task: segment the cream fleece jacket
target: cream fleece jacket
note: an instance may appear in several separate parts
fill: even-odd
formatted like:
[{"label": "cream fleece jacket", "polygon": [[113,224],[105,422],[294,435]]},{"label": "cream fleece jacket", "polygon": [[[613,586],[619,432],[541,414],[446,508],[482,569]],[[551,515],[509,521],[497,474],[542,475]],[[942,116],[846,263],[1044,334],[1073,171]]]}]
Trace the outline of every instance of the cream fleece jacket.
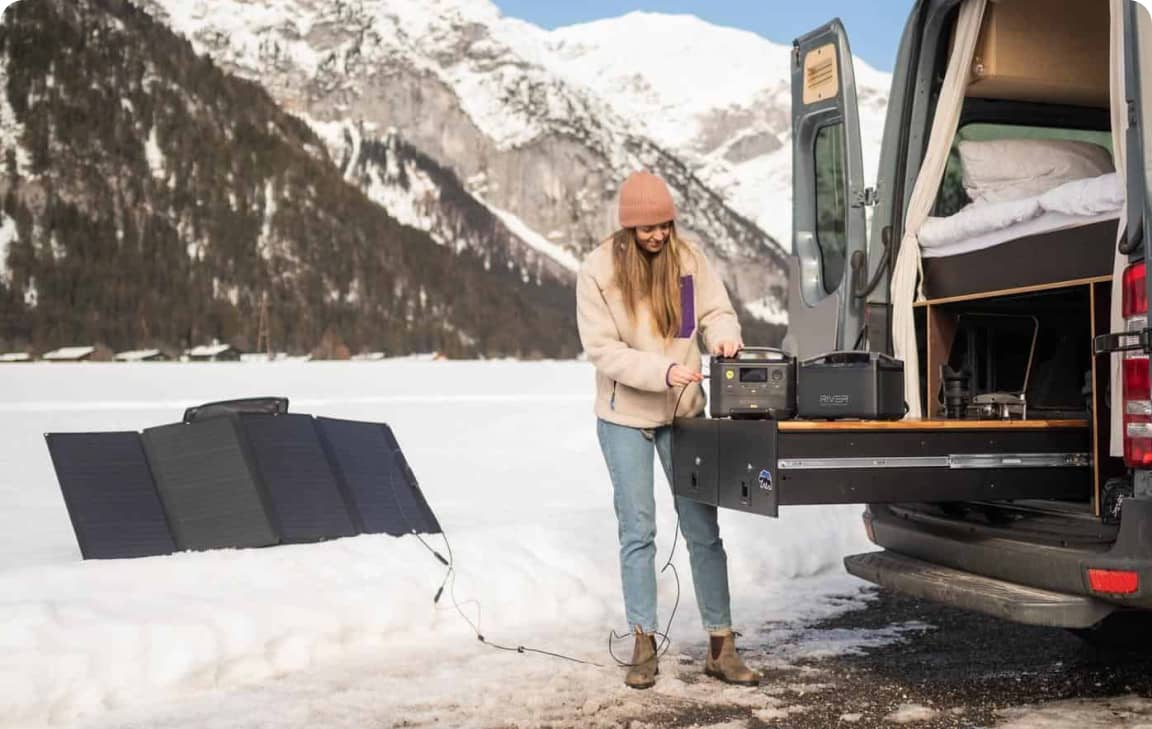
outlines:
[{"label": "cream fleece jacket", "polygon": [[[603,420],[630,427],[653,428],[670,424],[680,387],[670,387],[665,377],[673,364],[681,364],[699,372],[701,359],[697,336],[699,330],[707,349],[726,338],[740,342],[740,325],[722,281],[696,246],[684,244],[681,284],[683,324],[676,338],[666,339],[656,332],[650,311],[644,303],[639,306],[634,322],[629,318],[620,289],[615,284],[610,238],[592,251],[584,261],[577,281],[577,318],[580,338],[587,357],[596,369],[596,415]],[[681,399],[677,415],[697,415],[704,409],[704,398],[701,386],[693,384]]]}]

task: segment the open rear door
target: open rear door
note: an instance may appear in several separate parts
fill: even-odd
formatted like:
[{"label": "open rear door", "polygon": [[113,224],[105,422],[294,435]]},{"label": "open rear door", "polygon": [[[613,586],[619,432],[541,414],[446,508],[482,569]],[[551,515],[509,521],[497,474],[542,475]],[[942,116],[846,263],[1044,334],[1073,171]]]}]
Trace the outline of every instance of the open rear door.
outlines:
[{"label": "open rear door", "polygon": [[838,18],[794,41],[792,74],[793,168],[793,250],[789,274],[789,347],[802,357],[855,346],[863,319],[861,302],[852,294],[852,260],[855,255],[863,265],[866,248],[865,205],[871,203],[864,182],[856,90],[850,50],[842,24]]}]

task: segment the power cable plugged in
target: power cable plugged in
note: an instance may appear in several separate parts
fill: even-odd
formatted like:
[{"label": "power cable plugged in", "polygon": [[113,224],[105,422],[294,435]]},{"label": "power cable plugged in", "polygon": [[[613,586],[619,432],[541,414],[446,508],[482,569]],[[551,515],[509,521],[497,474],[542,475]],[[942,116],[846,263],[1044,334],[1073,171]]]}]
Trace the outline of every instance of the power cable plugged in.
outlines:
[{"label": "power cable plugged in", "polygon": [[[470,627],[480,642],[495,649],[520,653],[533,653],[561,659],[580,664],[604,668],[604,664],[568,656],[560,653],[518,645],[514,647],[498,644],[487,639],[480,630],[480,604],[474,600],[466,602],[476,605],[477,617],[475,622],[464,612],[454,593],[456,571],[454,554],[442,524],[440,534],[448,554],[447,559],[435,549],[416,531],[394,492],[393,499],[402,517],[409,526],[411,534],[440,562],[447,567],[445,575],[433,598],[433,602],[437,606],[446,589],[454,609]],[[655,631],[662,641],[657,650],[657,657],[663,656],[671,646],[670,630],[678,608],[681,592],[681,587],[678,572],[672,563],[679,536],[679,513],[673,532],[673,542],[667,561],[661,569],[660,575],[671,568],[675,583],[675,600],[664,631]],[[608,647],[609,655],[619,667],[632,667],[636,665],[620,659],[614,652],[614,643],[629,638],[631,634],[620,634],[613,629],[609,634]],[[674,416],[688,387],[683,386],[677,398],[673,411]],[[703,379],[708,379],[709,374],[703,374]]]}]

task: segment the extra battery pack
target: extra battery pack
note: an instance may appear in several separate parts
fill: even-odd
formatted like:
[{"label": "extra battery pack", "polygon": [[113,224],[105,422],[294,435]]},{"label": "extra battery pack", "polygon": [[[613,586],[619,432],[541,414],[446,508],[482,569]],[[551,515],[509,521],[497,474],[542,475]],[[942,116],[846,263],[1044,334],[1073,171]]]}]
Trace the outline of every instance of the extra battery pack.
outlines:
[{"label": "extra battery pack", "polygon": [[825,354],[801,361],[798,366],[797,409],[799,417],[817,419],[901,419],[906,411],[904,397],[904,366],[902,361],[882,353],[858,351],[840,351]]}]

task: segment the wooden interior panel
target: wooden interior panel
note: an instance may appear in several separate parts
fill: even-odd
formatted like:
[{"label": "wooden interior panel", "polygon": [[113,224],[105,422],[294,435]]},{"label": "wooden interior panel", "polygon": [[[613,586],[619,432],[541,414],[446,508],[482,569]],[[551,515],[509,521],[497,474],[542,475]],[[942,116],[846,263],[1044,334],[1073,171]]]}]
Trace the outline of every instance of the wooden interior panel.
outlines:
[{"label": "wooden interior panel", "polygon": [[954,313],[938,306],[929,306],[927,312],[927,350],[926,354],[927,368],[927,388],[924,411],[931,417],[943,415],[943,409],[938,400],[941,383],[941,367],[948,362],[956,329],[958,316]]},{"label": "wooden interior panel", "polygon": [[1083,285],[1106,283],[1110,286],[1112,275],[1100,275],[1091,277],[1053,282],[1045,284],[1004,289],[949,297],[925,299],[914,303],[913,307],[928,307],[957,302],[980,300],[996,297],[1033,293]]},{"label": "wooden interior panel", "polygon": [[1101,107],[1109,106],[1109,3],[1105,0],[1002,0],[988,4],[973,58],[972,78],[966,95],[974,97]]}]

